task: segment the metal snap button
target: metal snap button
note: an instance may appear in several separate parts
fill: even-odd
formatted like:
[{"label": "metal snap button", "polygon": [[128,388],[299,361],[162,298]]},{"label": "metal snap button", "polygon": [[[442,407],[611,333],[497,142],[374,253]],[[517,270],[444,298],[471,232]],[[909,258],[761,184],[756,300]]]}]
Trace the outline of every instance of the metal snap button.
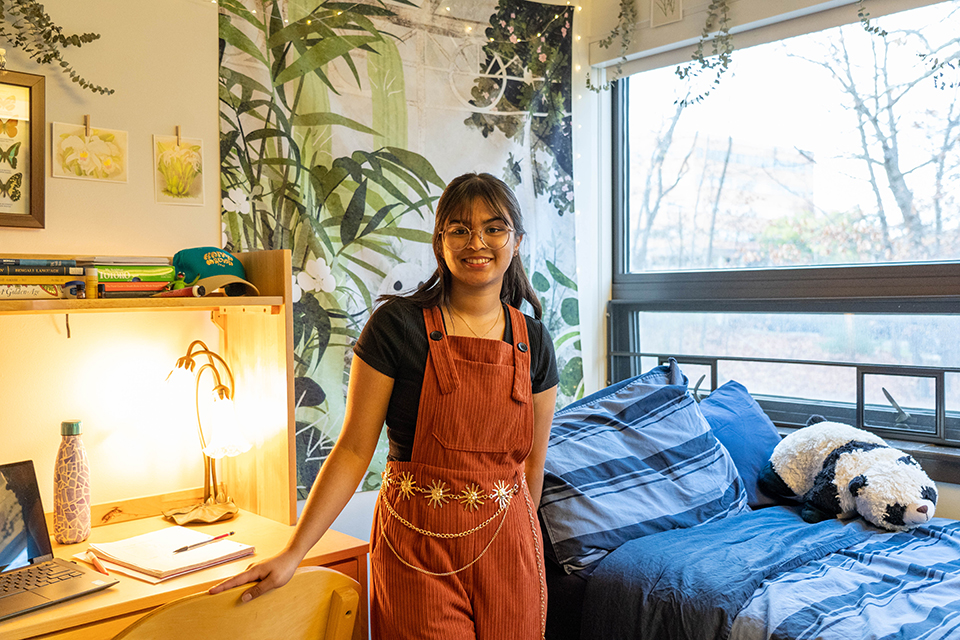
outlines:
[{"label": "metal snap button", "polygon": [[528,348],[527,344],[523,343],[524,342],[519,342],[517,345],[518,350],[522,352],[527,352]]},{"label": "metal snap button", "polygon": [[435,341],[439,341],[442,339],[443,335],[440,331],[434,331],[429,334],[430,338]]}]

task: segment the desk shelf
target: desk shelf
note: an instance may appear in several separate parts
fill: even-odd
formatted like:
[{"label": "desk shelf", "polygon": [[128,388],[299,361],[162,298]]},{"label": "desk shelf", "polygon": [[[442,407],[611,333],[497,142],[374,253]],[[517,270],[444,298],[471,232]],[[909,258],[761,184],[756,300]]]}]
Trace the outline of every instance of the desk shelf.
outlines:
[{"label": "desk shelf", "polygon": [[[69,300],[0,300],[0,315],[33,315],[148,312],[209,311],[220,332],[219,354],[230,364],[235,380],[235,402],[238,415],[256,416],[256,423],[250,425],[249,434],[259,444],[245,454],[220,460],[221,476],[237,506],[289,526],[296,521],[296,468],[294,400],[291,254],[288,249],[234,254],[244,266],[245,279],[256,286],[261,295],[254,297],[144,298]],[[69,259],[73,256],[43,256],[58,259]]]},{"label": "desk shelf", "polygon": [[220,296],[197,298],[139,298],[117,299],[63,300],[14,300],[0,301],[0,315],[115,312],[158,311],[179,311],[204,310],[228,312],[236,310],[259,310],[271,313],[280,313],[284,304],[283,296],[235,297],[227,297]]}]

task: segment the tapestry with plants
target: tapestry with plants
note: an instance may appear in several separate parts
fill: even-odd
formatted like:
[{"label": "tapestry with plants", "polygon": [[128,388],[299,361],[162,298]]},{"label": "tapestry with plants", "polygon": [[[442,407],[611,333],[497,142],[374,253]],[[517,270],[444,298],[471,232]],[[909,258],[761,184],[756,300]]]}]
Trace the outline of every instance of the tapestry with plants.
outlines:
[{"label": "tapestry with plants", "polygon": [[[571,70],[572,8],[512,0],[417,4],[409,1],[323,2],[316,0],[220,0],[220,138],[223,246],[229,250],[288,249],[292,251],[298,482],[301,497],[305,496],[341,428],[353,346],[380,294],[412,290],[436,268],[430,242],[437,199],[448,181],[467,171],[487,171],[508,182],[521,200],[528,234],[520,254],[544,306],[544,320],[556,345],[561,377],[558,406],[583,395],[575,255],[574,197],[571,152]],[[361,490],[378,487],[388,448],[383,437]]]}]

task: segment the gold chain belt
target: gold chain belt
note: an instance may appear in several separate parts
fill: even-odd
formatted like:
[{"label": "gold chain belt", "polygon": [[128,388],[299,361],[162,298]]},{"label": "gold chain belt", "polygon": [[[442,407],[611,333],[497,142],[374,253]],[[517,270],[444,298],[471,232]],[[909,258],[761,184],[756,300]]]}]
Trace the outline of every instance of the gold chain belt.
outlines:
[{"label": "gold chain belt", "polygon": [[426,486],[419,486],[412,473],[405,470],[395,477],[389,467],[383,472],[381,490],[385,490],[395,485],[398,489],[400,499],[407,500],[418,494],[422,495],[434,509],[443,507],[454,499],[460,503],[466,512],[478,511],[487,499],[497,502],[501,512],[509,505],[511,498],[520,490],[517,484],[510,485],[508,481],[500,480],[496,481],[489,493],[477,483],[467,483],[458,495],[441,479],[434,479]]},{"label": "gold chain belt", "polygon": [[[413,565],[402,557],[387,537],[379,509],[377,518],[380,522],[380,536],[401,563],[421,573],[436,576],[444,576],[459,573],[476,563],[485,554],[499,534],[506,520],[506,513],[512,498],[520,490],[517,484],[509,485],[507,481],[497,480],[489,493],[475,483],[468,483],[456,497],[443,480],[433,479],[427,487],[418,486],[411,472],[401,472],[396,478],[392,474],[392,470],[388,467],[383,474],[381,501],[389,514],[404,526],[424,536],[442,539],[454,539],[466,537],[484,528],[500,516],[503,516],[496,530],[486,545],[474,559],[458,569],[446,572],[435,572]],[[497,511],[484,521],[471,529],[456,533],[436,532],[418,527],[401,516],[395,509],[384,492],[396,484],[401,499],[408,500],[420,493],[434,509],[442,508],[455,497],[467,512],[476,511],[483,505],[486,499],[494,501],[499,505]]]}]

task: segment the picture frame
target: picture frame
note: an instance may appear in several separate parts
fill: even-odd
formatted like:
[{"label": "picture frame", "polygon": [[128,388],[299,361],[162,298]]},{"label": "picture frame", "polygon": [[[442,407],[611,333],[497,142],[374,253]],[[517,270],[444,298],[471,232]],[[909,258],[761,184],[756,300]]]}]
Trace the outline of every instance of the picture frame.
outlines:
[{"label": "picture frame", "polygon": [[682,0],[651,0],[651,17],[650,26],[654,28],[682,20],[683,13],[682,4]]},{"label": "picture frame", "polygon": [[45,76],[0,69],[0,227],[10,227],[44,229],[45,224]]}]

